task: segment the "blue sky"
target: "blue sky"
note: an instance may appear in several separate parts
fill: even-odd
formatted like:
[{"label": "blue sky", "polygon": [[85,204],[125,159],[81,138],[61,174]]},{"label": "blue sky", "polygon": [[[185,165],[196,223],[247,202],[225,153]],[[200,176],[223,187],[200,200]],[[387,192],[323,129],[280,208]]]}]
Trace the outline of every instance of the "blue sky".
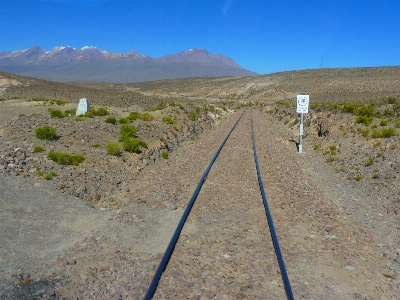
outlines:
[{"label": "blue sky", "polygon": [[154,58],[194,48],[203,48],[214,54],[218,53],[230,57],[246,69],[262,74],[292,70],[345,67],[393,66],[400,65],[400,0],[394,0],[335,0],[331,1],[317,0],[141,0],[118,1],[92,0],[32,0],[28,1],[16,0],[0,0],[0,52],[26,49],[37,44],[48,51],[57,46],[71,46],[75,48],[86,46],[96,46],[102,49],[120,53],[132,50]]}]

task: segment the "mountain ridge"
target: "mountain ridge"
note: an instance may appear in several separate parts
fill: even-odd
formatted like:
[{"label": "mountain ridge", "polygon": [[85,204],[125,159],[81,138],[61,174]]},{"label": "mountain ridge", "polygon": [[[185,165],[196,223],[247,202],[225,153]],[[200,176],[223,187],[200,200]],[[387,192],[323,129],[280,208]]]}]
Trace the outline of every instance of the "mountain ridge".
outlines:
[{"label": "mountain ridge", "polygon": [[166,79],[196,77],[235,76],[253,76],[259,74],[243,69],[233,59],[219,54],[212,54],[205,49],[195,48],[177,53],[154,58],[144,55],[132,50],[122,53],[115,53],[92,46],[87,46],[77,49],[70,46],[58,46],[49,51],[45,50],[37,45],[27,49],[0,53],[0,70],[7,72],[49,80],[59,81],[114,82],[124,83],[131,82],[139,82]]}]

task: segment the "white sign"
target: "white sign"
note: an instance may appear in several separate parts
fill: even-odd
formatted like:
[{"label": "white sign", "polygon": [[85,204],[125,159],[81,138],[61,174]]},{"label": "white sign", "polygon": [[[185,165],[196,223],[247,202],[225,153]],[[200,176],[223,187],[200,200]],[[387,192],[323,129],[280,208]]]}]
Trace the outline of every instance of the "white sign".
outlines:
[{"label": "white sign", "polygon": [[78,107],[76,112],[76,116],[84,114],[90,110],[90,108],[88,100],[85,98],[81,98],[79,102]]},{"label": "white sign", "polygon": [[309,99],[309,95],[297,95],[297,107],[296,112],[299,113],[308,113]]}]

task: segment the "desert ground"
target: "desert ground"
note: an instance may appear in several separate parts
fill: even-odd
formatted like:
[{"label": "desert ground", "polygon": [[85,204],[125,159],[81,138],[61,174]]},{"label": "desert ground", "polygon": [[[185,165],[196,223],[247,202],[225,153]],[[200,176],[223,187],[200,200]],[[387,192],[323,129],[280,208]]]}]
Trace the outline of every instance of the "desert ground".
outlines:
[{"label": "desert ground", "polygon": [[[220,158],[207,179],[209,187],[204,190],[184,232],[154,299],[286,299],[261,207],[252,200],[258,197],[250,134],[250,110],[253,117],[262,176],[295,299],[400,299],[400,154],[399,150],[400,116],[400,67],[383,68],[327,69],[288,72],[252,77],[196,78],[129,84],[65,83],[48,82],[0,72],[0,220],[2,227],[0,234],[0,299],[142,299],[184,210],[206,167],[225,136],[241,113],[245,112]],[[298,153],[296,145],[299,139],[299,116],[296,112],[295,96],[301,93],[310,94],[310,111],[305,116],[302,154]],[[73,110],[83,96],[88,99],[94,112],[108,112],[76,117]],[[57,163],[49,153],[62,153],[84,157],[78,164]],[[57,129],[53,140],[38,139],[37,130],[46,126]],[[136,128],[128,139],[122,135],[124,125]],[[141,146],[134,148],[125,139],[134,140]]]}]

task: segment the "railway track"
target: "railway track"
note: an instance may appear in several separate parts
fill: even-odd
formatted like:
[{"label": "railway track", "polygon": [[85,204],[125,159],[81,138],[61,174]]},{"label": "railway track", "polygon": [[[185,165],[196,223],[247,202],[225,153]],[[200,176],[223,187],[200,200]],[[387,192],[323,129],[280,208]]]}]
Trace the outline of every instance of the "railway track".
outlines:
[{"label": "railway track", "polygon": [[186,209],[151,283],[144,299],[275,299],[294,299],[270,213],[259,169],[254,132],[251,109],[247,109],[240,116],[218,149],[202,177]]}]

